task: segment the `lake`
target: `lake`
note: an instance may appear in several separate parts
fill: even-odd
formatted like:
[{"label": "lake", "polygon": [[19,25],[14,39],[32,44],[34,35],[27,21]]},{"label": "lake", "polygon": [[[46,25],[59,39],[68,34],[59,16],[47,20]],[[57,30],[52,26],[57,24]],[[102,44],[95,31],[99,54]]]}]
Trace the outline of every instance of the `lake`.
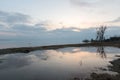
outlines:
[{"label": "lake", "polygon": [[74,44],[81,43],[83,42],[79,39],[75,39],[77,40],[70,38],[66,39],[62,38],[57,38],[53,39],[49,38],[45,38],[41,39],[43,38],[37,39],[33,37],[33,39],[29,38],[31,39],[27,38],[29,39],[0,39],[0,49],[7,48],[23,47],[30,47],[41,46],[52,45],[67,44]]},{"label": "lake", "polygon": [[[112,72],[107,69],[107,65],[112,65],[108,62],[111,61],[115,59],[117,59],[118,58],[114,56],[116,55],[120,55],[120,50],[119,48],[109,47],[73,47],[69,48],[64,48],[53,50],[40,50],[31,52],[26,54],[27,53],[20,53],[8,54],[0,55],[0,80],[70,80],[74,78],[75,77],[79,77],[80,79],[84,79],[88,77],[93,72],[100,73],[104,73],[117,74],[114,72]],[[104,69],[106,70],[103,70]]]}]

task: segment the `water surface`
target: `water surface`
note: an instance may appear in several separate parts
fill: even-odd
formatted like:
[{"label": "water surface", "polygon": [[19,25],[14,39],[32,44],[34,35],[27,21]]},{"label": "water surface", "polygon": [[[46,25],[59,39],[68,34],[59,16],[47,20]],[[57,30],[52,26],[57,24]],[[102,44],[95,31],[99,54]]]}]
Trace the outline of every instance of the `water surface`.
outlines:
[{"label": "water surface", "polygon": [[[119,48],[107,47],[95,47],[77,48],[73,47],[75,48],[66,48],[54,50],[48,50],[34,51],[27,54],[23,53],[19,53],[11,54],[0,55],[0,80],[69,80],[73,78],[74,77],[84,78],[89,77],[90,73],[95,72],[101,73],[105,72],[110,73],[115,73],[108,70],[107,70],[107,66],[112,64],[109,63],[109,61],[116,59],[115,55],[120,55],[120,50]],[[100,68],[105,68],[106,70],[106,71],[101,70]]]}]

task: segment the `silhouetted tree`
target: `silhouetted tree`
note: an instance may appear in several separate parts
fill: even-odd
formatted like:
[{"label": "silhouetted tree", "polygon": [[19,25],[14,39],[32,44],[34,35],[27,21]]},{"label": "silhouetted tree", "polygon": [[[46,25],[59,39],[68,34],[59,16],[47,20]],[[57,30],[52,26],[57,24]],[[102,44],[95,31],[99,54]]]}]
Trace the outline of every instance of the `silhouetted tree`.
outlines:
[{"label": "silhouetted tree", "polygon": [[102,41],[106,40],[105,39],[104,35],[107,28],[106,26],[102,26],[98,28],[97,29],[97,33],[96,40],[101,42]]},{"label": "silhouetted tree", "polygon": [[85,43],[88,43],[90,41],[86,39],[82,41]]},{"label": "silhouetted tree", "polygon": [[91,39],[91,42],[94,42],[94,39]]}]

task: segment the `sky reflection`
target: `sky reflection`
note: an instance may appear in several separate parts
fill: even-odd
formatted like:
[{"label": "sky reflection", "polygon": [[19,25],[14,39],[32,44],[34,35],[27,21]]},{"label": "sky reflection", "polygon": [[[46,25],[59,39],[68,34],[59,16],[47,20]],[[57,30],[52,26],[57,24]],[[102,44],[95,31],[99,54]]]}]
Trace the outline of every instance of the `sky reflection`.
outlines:
[{"label": "sky reflection", "polygon": [[[12,54],[2,55],[1,54],[0,59],[2,61],[0,64],[0,79],[5,80],[21,80],[19,79],[26,80],[62,80],[60,79],[65,80],[72,78],[74,76],[78,76],[82,78],[88,77],[91,72],[95,71],[99,72],[98,68],[106,68],[106,66],[110,64],[109,61],[113,60],[115,54],[119,54],[119,52],[114,54],[109,53],[105,54],[104,49],[105,48],[101,48],[98,50],[102,50],[101,49],[103,50],[98,52],[104,52],[104,56],[102,53],[102,55],[97,53],[97,49],[93,48],[65,48],[65,49],[52,50],[36,51],[31,52],[28,54],[22,54],[20,53],[16,54]],[[89,50],[93,50],[91,51],[93,52],[87,51],[87,49]],[[114,49],[115,48],[111,49],[114,50]],[[86,49],[86,51],[84,51],[85,49]],[[102,57],[105,56],[105,58]],[[106,56],[107,54],[107,58]]]}]

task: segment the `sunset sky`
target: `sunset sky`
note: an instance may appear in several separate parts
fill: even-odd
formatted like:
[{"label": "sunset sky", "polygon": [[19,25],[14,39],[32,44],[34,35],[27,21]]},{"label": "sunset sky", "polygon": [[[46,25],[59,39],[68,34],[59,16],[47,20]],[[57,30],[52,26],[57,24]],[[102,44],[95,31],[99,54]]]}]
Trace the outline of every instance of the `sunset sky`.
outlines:
[{"label": "sunset sky", "polygon": [[[0,0],[0,8],[1,14],[0,12],[0,17],[2,17],[3,12],[7,13],[8,14],[12,14],[13,17],[14,15],[14,19],[20,16],[14,13],[19,13],[25,15],[26,15],[32,18],[32,23],[30,24],[38,24],[36,23],[44,24],[47,29],[53,30],[59,28],[67,28],[71,27],[78,28],[82,28],[95,27],[99,25],[114,25],[119,26],[120,24],[120,0]],[[1,22],[3,21],[1,20],[0,20]]]},{"label": "sunset sky", "polygon": [[96,28],[101,27],[99,26],[104,25],[108,27],[105,33],[105,37],[108,38],[112,36],[119,36],[120,34],[120,0],[0,0],[0,47],[8,47],[8,45],[15,47],[16,46],[12,44],[15,44],[20,47],[21,46],[27,46],[30,41],[34,46],[55,44],[78,43],[83,41],[81,40],[90,39],[95,39],[96,37]]}]

